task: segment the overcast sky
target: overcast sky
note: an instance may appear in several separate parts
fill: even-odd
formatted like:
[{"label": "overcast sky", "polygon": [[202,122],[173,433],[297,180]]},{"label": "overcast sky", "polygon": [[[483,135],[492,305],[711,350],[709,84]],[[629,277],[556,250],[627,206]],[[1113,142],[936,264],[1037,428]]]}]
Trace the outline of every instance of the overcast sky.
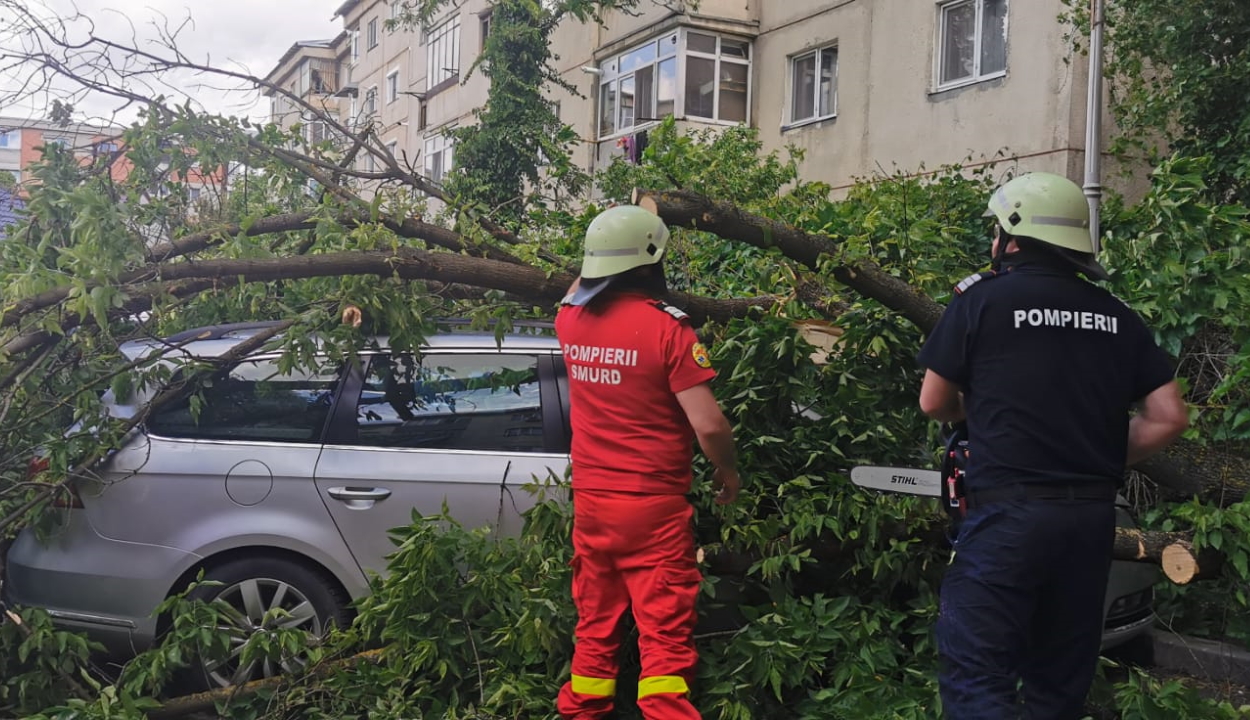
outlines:
[{"label": "overcast sky", "polygon": [[[193,61],[244,71],[262,77],[295,41],[331,39],[341,31],[341,22],[332,16],[343,0],[26,0],[31,7],[42,7],[40,14],[67,17],[76,9],[95,23],[95,35],[126,44],[137,42],[140,48],[167,54],[157,43],[159,36],[156,25],[174,28],[186,23],[178,35],[178,47]],[[173,84],[212,112],[261,118],[268,117],[268,101],[255,93],[221,92],[205,86],[235,87],[239,84],[229,80],[180,77]],[[77,105],[88,116],[107,117],[121,104],[117,99],[95,98]],[[27,114],[43,117],[42,107],[0,107],[0,115]],[[0,35],[0,52],[14,50],[13,45],[22,41],[10,35]],[[0,87],[11,87],[16,77],[0,77]],[[117,119],[125,122],[133,118],[134,111],[123,111]],[[74,28],[80,37],[86,25],[81,23]],[[0,8],[0,27],[8,21]]]}]

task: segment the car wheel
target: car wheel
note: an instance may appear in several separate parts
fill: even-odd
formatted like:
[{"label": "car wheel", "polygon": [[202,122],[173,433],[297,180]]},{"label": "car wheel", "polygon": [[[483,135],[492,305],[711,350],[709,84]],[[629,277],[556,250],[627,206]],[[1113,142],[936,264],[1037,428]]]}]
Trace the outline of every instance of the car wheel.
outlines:
[{"label": "car wheel", "polygon": [[[197,658],[191,669],[192,683],[202,689],[235,685],[296,670],[301,663],[299,658],[253,660],[245,665],[241,658],[243,646],[254,635],[281,629],[300,629],[320,638],[333,626],[349,625],[348,599],[336,583],[321,573],[291,561],[264,557],[233,560],[207,570],[203,579],[221,584],[198,587],[190,594],[191,598],[205,601],[222,600],[231,608],[223,613],[218,631],[228,634],[230,651],[224,658]],[[276,618],[271,611],[278,609],[285,611]]]}]

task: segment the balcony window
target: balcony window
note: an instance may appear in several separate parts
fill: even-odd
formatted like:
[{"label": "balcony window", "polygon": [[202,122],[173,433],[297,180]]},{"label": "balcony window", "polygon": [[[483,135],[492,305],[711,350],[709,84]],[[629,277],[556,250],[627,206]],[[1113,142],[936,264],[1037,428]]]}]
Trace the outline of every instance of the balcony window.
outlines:
[{"label": "balcony window", "polygon": [[427,32],[426,58],[427,62],[427,91],[459,75],[460,17],[457,15]]},{"label": "balcony window", "polygon": [[960,0],[939,6],[939,36],[937,66],[937,84],[939,88],[953,87],[1005,75],[1007,52],[1008,0]]},{"label": "balcony window", "polygon": [[[747,41],[688,30],[670,33],[645,43],[600,64],[599,111],[599,137],[604,138],[631,132],[635,127],[650,123],[671,115],[682,115],[715,121],[738,123],[747,121],[750,66],[750,45]],[[679,78],[684,69],[684,86],[679,89]]]},{"label": "balcony window", "polygon": [[0,148],[20,148],[21,144],[21,129],[11,129],[13,130],[0,131]]}]

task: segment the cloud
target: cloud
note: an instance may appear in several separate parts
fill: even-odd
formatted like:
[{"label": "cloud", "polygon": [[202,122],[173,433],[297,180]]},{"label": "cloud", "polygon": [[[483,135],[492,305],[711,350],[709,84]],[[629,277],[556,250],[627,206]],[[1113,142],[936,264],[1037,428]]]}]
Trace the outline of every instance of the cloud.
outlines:
[{"label": "cloud", "polygon": [[[293,43],[303,40],[331,39],[341,31],[341,21],[333,17],[338,1],[323,3],[318,0],[35,0],[40,15],[67,18],[79,12],[85,19],[72,24],[74,36],[80,37],[90,31],[96,36],[166,57],[171,53],[162,43],[162,36],[175,35],[178,49],[191,61],[258,76],[265,75]],[[259,118],[268,117],[268,101],[238,80],[188,73],[148,82],[144,92],[160,92],[183,103],[188,98],[210,112]],[[83,114],[107,118],[124,103],[115,98],[94,95],[80,100],[76,105]],[[134,118],[133,108],[122,111],[116,119],[124,121]],[[0,43],[13,44],[17,40],[12,35],[0,38]],[[11,115],[9,107],[0,111]],[[13,49],[0,45],[0,51]]]}]

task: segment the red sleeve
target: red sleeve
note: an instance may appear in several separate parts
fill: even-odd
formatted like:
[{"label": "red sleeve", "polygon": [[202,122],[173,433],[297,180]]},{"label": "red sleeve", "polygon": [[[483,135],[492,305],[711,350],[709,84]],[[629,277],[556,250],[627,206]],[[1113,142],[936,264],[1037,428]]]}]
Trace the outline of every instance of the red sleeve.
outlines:
[{"label": "red sleeve", "polygon": [[669,388],[675,394],[711,380],[717,376],[712,367],[708,351],[698,339],[693,329],[684,322],[673,323],[666,333],[664,345],[665,353],[665,362],[668,373]]}]

